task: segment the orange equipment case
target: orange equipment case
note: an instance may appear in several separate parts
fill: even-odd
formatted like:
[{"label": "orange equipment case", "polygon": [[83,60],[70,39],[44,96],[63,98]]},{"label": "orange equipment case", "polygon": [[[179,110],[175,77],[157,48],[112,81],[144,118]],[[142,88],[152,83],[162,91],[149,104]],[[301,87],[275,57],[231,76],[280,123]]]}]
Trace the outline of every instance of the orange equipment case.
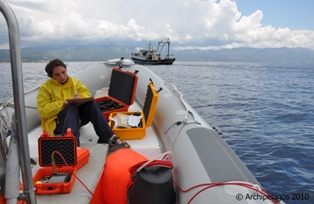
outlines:
[{"label": "orange equipment case", "polygon": [[[42,135],[40,136],[40,138],[38,139],[39,166],[45,167],[45,166],[51,166],[52,153],[54,157],[54,160],[55,160],[56,166],[65,166],[65,165],[74,166],[77,164],[77,142],[75,136],[71,132],[70,130],[68,130],[67,134],[65,134],[64,136],[50,136],[48,132],[44,130]],[[62,158],[63,157],[66,161],[66,165]],[[60,153],[62,155],[62,157],[58,153]]]},{"label": "orange equipment case", "polygon": [[[100,106],[106,119],[108,120],[110,112],[127,111],[130,105],[134,103],[138,77],[137,75],[138,71],[132,72],[127,71],[123,71],[119,68],[113,68],[112,70],[110,84],[108,92],[108,96],[101,97],[97,98],[95,98],[95,102],[97,102]],[[105,106],[106,103],[111,102],[109,101],[116,103],[117,107],[107,109]]]},{"label": "orange equipment case", "polygon": [[[122,128],[114,127],[114,121],[110,120],[109,121],[109,125],[112,129],[114,133],[115,134],[119,136],[122,140],[138,139],[142,139],[146,134],[146,128],[152,125],[152,123],[157,104],[158,100],[158,93],[162,90],[161,88],[157,91],[152,81],[151,81],[148,86],[146,96],[143,107],[143,111],[141,112],[140,113],[142,117],[140,124],[140,127],[126,128]],[[138,113],[139,112],[112,112],[109,117],[109,118],[113,118],[114,117],[119,113],[127,114],[130,115]]]},{"label": "orange equipment case", "polygon": [[53,182],[49,182],[49,175],[53,175],[53,171],[52,167],[45,167],[38,169],[38,170],[33,177],[33,181],[35,188],[35,194],[61,194],[70,193],[74,184],[76,171],[77,171],[76,168],[70,167],[66,167],[56,168],[57,172],[63,172],[58,174],[57,173],[56,177],[60,176],[67,176],[68,180],[64,181]]},{"label": "orange equipment case", "polygon": [[[39,161],[39,165],[43,167],[38,170],[33,177],[34,185],[36,189],[35,194],[53,194],[70,193],[72,188],[74,184],[76,171],[83,166],[88,162],[90,153],[88,149],[77,147],[76,137],[71,133],[71,129],[68,129],[66,134],[63,136],[50,136],[44,129],[43,133],[38,140]],[[53,171],[52,162],[52,157],[54,160],[56,165],[56,169],[57,175]]]},{"label": "orange equipment case", "polygon": [[88,149],[79,147],[77,149],[77,164],[73,167],[76,168],[78,170],[82,167],[87,163],[88,163],[90,154],[90,151]]}]

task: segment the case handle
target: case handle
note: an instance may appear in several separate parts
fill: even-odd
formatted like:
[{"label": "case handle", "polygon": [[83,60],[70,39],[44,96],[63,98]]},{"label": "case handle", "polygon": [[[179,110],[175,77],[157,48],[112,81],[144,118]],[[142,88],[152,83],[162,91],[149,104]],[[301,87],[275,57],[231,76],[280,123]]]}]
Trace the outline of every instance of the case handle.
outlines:
[{"label": "case handle", "polygon": [[42,133],[41,137],[50,137],[50,134],[45,130],[43,130],[43,135]]},{"label": "case handle", "polygon": [[158,91],[157,89],[157,93],[158,93],[162,90],[163,90],[161,86]]},{"label": "case handle", "polygon": [[[76,137],[72,134],[71,128],[68,128],[67,131],[66,135],[65,133],[64,136]],[[42,133],[41,137],[51,137],[51,135],[45,130],[43,130],[43,135]]]},{"label": "case handle", "polygon": [[66,135],[65,133],[64,136],[67,137],[75,137],[72,133],[71,128],[68,128],[67,131]]},{"label": "case handle", "polygon": [[36,194],[56,194],[60,193],[60,189],[61,188],[57,187],[51,190],[36,189]]}]

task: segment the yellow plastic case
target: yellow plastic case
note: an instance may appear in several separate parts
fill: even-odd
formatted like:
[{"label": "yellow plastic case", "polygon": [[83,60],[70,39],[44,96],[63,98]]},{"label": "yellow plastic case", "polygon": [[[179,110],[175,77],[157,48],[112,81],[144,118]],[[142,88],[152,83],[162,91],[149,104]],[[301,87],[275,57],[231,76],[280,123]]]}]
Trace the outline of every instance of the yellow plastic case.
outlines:
[{"label": "yellow plastic case", "polygon": [[[158,92],[160,91],[156,91],[154,84],[150,82],[147,89],[147,92],[142,112],[139,112],[142,115],[141,127],[131,128],[115,128],[114,125],[114,121],[110,120],[109,121],[109,125],[112,129],[115,135],[119,136],[122,140],[141,139],[146,135],[146,128],[152,125],[152,123],[154,116],[158,100]],[[131,115],[137,113],[139,113],[137,112],[113,112],[109,114],[109,119],[114,117],[119,113]]]}]

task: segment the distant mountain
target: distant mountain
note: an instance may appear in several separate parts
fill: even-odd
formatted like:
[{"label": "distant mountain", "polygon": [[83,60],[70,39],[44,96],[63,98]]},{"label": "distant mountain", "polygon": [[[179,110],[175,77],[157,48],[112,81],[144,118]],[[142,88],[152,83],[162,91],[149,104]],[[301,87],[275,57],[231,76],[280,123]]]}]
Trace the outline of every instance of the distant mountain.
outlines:
[{"label": "distant mountain", "polygon": [[[237,48],[233,49],[209,50],[185,50],[177,51],[173,49],[171,52],[178,61],[212,61],[235,62],[249,62],[272,63],[314,63],[314,50],[303,48],[267,48],[263,49],[251,48]],[[24,62],[47,61],[54,58],[59,58],[66,61],[104,61],[110,59],[123,57],[126,58],[130,58],[130,54],[136,49],[133,47],[127,47],[114,44],[108,45],[95,45],[75,46],[67,47],[45,48],[22,48],[22,58]],[[0,50],[0,62],[9,62],[10,56],[8,50]]]},{"label": "distant mountain", "polygon": [[[103,61],[114,58],[119,58],[123,56],[128,59],[131,53],[127,48],[123,48],[119,46],[115,45],[97,46],[99,45],[89,45],[87,46],[79,46],[63,47],[47,48],[43,47],[29,48],[23,48],[21,51],[23,61],[26,62],[47,61],[54,58],[59,58],[63,60],[70,61]],[[0,62],[9,62],[10,58],[9,50],[0,50]]]},{"label": "distant mountain", "polygon": [[216,61],[239,62],[249,62],[272,63],[314,63],[314,50],[303,48],[266,48],[262,49],[252,48],[237,48],[233,49],[229,49],[213,50],[201,51],[197,50],[191,51],[192,50],[184,51],[180,51],[180,57],[184,58],[188,58],[191,60],[201,60],[205,59],[211,61]]}]

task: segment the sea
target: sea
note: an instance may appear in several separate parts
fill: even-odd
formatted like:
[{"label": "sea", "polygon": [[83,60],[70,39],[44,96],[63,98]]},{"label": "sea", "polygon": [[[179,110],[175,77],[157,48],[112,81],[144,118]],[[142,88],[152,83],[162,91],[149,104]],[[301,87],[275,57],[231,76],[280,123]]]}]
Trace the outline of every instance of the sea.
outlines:
[{"label": "sea", "polygon": [[[148,66],[148,68],[158,75],[166,82],[173,83],[182,94],[184,99],[211,125],[217,125],[223,133],[222,138],[226,141],[257,179],[266,191],[275,197],[280,198],[287,203],[314,203],[314,64],[287,64],[279,63],[275,64],[265,63],[192,61],[175,61],[173,65]],[[47,62],[38,63],[23,63],[22,66],[25,91],[30,90],[39,85],[47,78],[44,68]],[[9,63],[0,63],[0,103],[12,98],[12,91],[11,68]],[[101,62],[67,62],[68,72],[72,74],[85,68]]]}]

